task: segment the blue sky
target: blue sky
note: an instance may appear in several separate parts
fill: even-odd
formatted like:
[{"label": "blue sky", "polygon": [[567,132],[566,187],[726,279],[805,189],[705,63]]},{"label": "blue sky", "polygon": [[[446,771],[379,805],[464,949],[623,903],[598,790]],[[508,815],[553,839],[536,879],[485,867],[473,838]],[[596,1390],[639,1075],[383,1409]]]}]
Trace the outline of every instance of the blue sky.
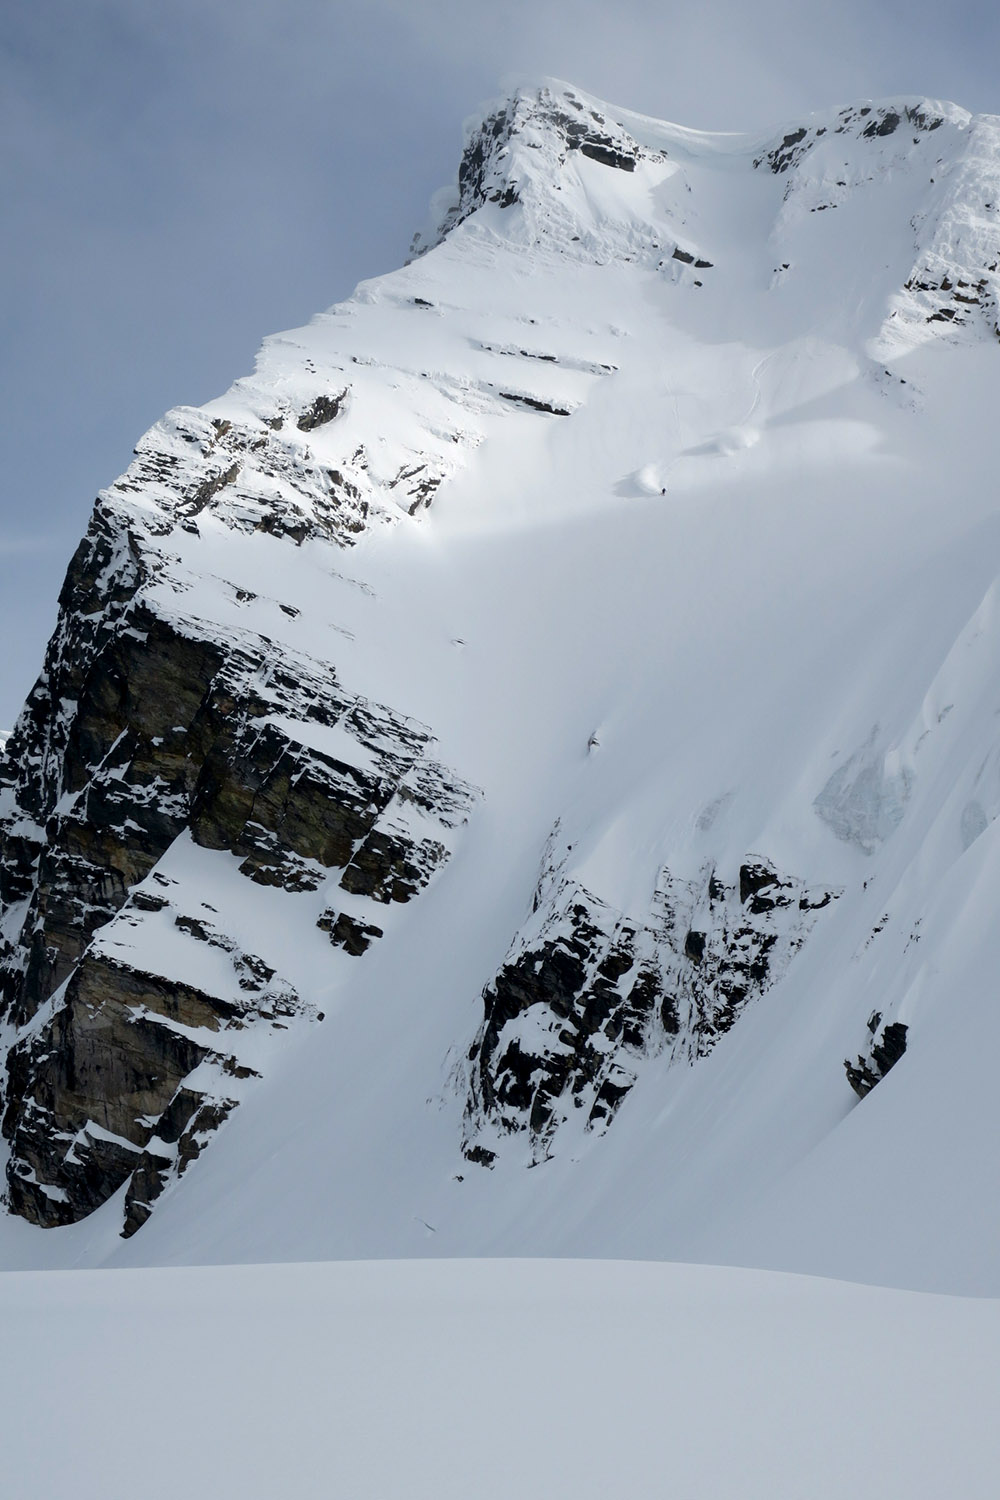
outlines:
[{"label": "blue sky", "polygon": [[249,368],[262,335],[297,323],[350,292],[357,280],[398,266],[432,192],[456,173],[463,120],[511,74],[554,74],[628,107],[708,129],[752,129],[853,99],[916,92],[953,99],[971,109],[1000,112],[996,62],[1000,12],[982,4],[792,3],[788,0],[670,4],[549,0],[102,0],[9,0],[0,10],[1,202],[0,402],[4,460],[0,476],[0,729],[11,723],[39,668],[61,579],[97,492],[127,465],[135,438],[171,404],[205,402]]}]

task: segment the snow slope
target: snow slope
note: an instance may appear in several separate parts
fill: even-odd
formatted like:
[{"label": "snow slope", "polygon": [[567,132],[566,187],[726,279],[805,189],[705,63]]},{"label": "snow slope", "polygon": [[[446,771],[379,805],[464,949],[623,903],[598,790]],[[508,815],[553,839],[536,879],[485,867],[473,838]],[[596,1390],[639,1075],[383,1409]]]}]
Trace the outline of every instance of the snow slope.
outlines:
[{"label": "snow slope", "polygon": [[[666,1492],[724,1500],[837,1500],[844,1495],[936,1500],[945,1493],[981,1500],[994,1495],[999,1452],[995,1418],[999,1305],[767,1273],[649,1264],[482,1260],[8,1275],[0,1279],[5,1349],[0,1385],[5,1474],[17,1476],[19,1496],[75,1495],[81,1500],[124,1500],[139,1487],[152,1500],[187,1492],[237,1500],[293,1493],[300,1500],[336,1495],[358,1500],[459,1500],[527,1494],[579,1500],[611,1494],[653,1498]],[[58,1428],[50,1428],[53,1395],[60,1405]]]},{"label": "snow slope", "polygon": [[[42,1232],[9,1219],[0,1226],[7,1266],[156,1264],[515,1254],[732,1262],[938,1291],[1000,1295],[994,992],[998,955],[997,513],[992,416],[995,394],[1000,124],[912,98],[831,112],[761,139],[698,134],[602,105],[560,84],[524,90],[471,126],[459,187],[405,269],[363,285],[305,328],[266,341],[254,375],[200,412],[170,419],[148,444],[175,442],[171,420],[260,430],[350,388],[335,418],[289,438],[288,473],[346,475],[370,509],[351,549],[241,528],[240,516],[287,496],[285,477],[243,480],[190,521],[154,484],[132,495],[127,475],[113,501],[163,527],[163,567],[148,600],[225,635],[335,663],[340,683],[433,729],[436,758],[481,794],[449,857],[416,901],[385,912],[385,936],[360,959],[331,954],[315,931],[321,896],[260,892],[237,873],[237,858],[180,834],[154,874],[287,978],[324,1020],[250,1049],[263,1076],[133,1240],[121,1241],[121,1193],[79,1224]],[[484,990],[570,889],[645,933],[669,888],[691,893],[690,930],[712,932],[708,882],[736,891],[746,862],[761,859],[804,888],[831,892],[784,968],[709,1039],[680,1055],[652,1019],[633,1052],[605,1050],[625,1082],[615,1118],[586,1127],[567,1087],[543,1128],[500,1129],[469,1100]],[[94,937],[102,951],[211,988],[213,956],[184,945],[156,914],[115,918]],[[860,1103],[843,1070],[869,1043],[868,1017],[907,1026],[905,1056]],[[517,1039],[547,1062],[562,1046],[550,1017],[532,1010]],[[559,121],[599,117],[598,138],[576,137]],[[487,1141],[497,1160],[469,1161],[462,1144]]]}]

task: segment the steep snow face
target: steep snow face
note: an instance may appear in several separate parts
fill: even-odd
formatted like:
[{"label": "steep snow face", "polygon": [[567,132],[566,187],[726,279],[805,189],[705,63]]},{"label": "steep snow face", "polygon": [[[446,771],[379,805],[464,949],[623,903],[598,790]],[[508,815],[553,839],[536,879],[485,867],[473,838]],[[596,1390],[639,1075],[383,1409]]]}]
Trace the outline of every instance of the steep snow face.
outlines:
[{"label": "steep snow face", "polygon": [[999,122],[921,99],[852,106],[753,139],[690,133],[547,83],[489,108],[469,129],[458,184],[415,243],[413,261],[297,330],[266,341],[255,374],[203,409],[173,412],[142,441],[130,471],[103,495],[69,576],[46,668],[7,747],[3,897],[10,1206],[52,1232],[4,1223],[4,1254],[27,1264],[487,1253],[611,1254],[727,1259],[949,1289],[997,1291],[993,1081],[997,763],[996,509],[990,424],[996,382]]}]

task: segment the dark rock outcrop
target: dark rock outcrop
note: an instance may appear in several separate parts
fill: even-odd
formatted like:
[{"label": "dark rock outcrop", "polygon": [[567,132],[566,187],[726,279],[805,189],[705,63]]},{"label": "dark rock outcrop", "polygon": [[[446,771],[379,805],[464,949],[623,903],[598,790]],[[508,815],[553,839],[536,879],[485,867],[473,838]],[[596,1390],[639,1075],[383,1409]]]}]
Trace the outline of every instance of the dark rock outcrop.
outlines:
[{"label": "dark rock outcrop", "polygon": [[339,415],[347,395],[346,389],[340,393],[332,396],[324,394],[317,396],[308,409],[298,417],[296,425],[301,432],[311,431],[331,421]]},{"label": "dark rock outcrop", "polygon": [[813,127],[801,126],[784,134],[781,139],[770,144],[754,161],[755,168],[765,164],[773,173],[782,174],[795,167],[822,137],[848,134],[868,140],[882,139],[894,133],[904,118],[912,130],[922,134],[934,131],[944,123],[942,117],[927,113],[918,106],[904,106],[901,114],[893,105],[872,106],[848,106],[839,111],[832,123]]},{"label": "dark rock outcrop", "polygon": [[780,976],[809,933],[817,911],[838,893],[810,890],[760,858],[742,865],[737,883],[726,883],[713,868],[696,881],[681,881],[663,870],[648,913],[640,919],[616,910],[570,879],[548,868],[536,893],[535,912],[483,996],[485,1017],[469,1053],[465,1151],[469,1161],[493,1160],[506,1135],[527,1135],[535,1161],[548,1156],[555,1133],[579,1112],[586,1129],[605,1129],[635,1081],[642,1057],[663,1052],[691,1064],[707,1054],[748,1004]]},{"label": "dark rock outcrop", "polygon": [[864,1054],[859,1054],[855,1063],[845,1058],[844,1067],[848,1081],[859,1098],[865,1098],[906,1052],[908,1026],[899,1022],[887,1023],[879,1033],[882,1017],[880,1012],[873,1012],[868,1022],[869,1044]]},{"label": "dark rock outcrop", "polygon": [[340,947],[353,956],[359,956],[366,952],[373,942],[383,936],[383,929],[373,924],[366,924],[344,913],[325,912],[316,925],[330,934],[330,942],[336,947]]}]

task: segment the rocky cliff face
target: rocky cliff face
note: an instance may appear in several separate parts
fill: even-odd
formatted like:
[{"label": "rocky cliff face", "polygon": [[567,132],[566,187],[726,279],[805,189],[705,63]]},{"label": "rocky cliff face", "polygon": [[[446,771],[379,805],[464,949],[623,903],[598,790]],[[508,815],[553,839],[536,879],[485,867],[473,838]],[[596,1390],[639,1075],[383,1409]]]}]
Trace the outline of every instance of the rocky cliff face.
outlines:
[{"label": "rocky cliff face", "polygon": [[[280,554],[318,543],[327,557],[353,544],[366,526],[391,519],[394,502],[377,499],[358,459],[337,470],[313,461],[300,435],[334,422],[348,394],[342,391],[293,411],[241,424],[188,411],[169,418],[143,440],[131,469],[100,501],[62,589],[60,619],[43,672],[7,748],[0,890],[4,913],[0,980],[8,1053],[3,1132],[9,1144],[9,1204],[14,1211],[41,1225],[72,1223],[125,1185],[124,1232],[138,1229],[163,1185],[193,1160],[259,1070],[240,1061],[240,1031],[274,1033],[321,1017],[316,1004],[274,966],[227,930],[209,902],[195,901],[161,868],[165,854],[181,845],[226,853],[239,879],[289,895],[322,896],[314,924],[334,948],[356,957],[381,935],[379,909],[415,898],[443,862],[476,797],[471,787],[435,760],[430,729],[341,686],[334,665],[257,630],[207,619],[195,598],[207,581],[175,549],[182,538],[193,563],[206,532],[267,540],[276,578],[295,579]],[[171,946],[209,952],[215,985],[184,982],[191,961],[171,953]],[[252,592],[217,577],[207,580],[237,615],[260,601]],[[269,610],[294,622],[301,611],[279,595]]]}]

